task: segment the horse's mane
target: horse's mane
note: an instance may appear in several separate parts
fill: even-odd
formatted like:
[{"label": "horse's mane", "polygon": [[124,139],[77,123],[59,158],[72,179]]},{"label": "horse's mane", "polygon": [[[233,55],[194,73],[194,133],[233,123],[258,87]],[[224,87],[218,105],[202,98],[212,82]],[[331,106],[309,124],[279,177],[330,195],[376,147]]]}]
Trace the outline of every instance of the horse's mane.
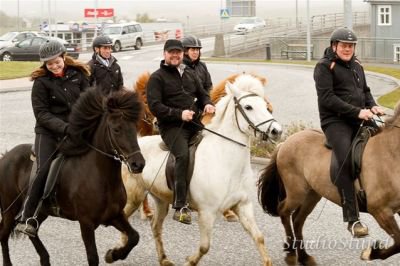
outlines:
[{"label": "horse's mane", "polygon": [[59,150],[66,155],[79,155],[87,152],[89,148],[85,143],[91,141],[97,128],[99,125],[103,115],[120,112],[124,118],[128,121],[135,123],[138,121],[142,114],[142,102],[140,101],[136,92],[123,89],[116,92],[114,92],[107,96],[103,96],[97,88],[91,88],[82,94],[74,105],[71,112],[69,119],[68,137]]},{"label": "horse's mane", "polygon": [[386,125],[389,127],[392,125],[394,125],[397,120],[399,119],[400,115],[400,101],[398,101],[395,107],[393,116],[392,116],[385,120]]},{"label": "horse's mane", "polygon": [[[265,97],[263,89],[261,91],[259,86],[254,86],[254,82],[249,82],[249,76],[254,78],[261,82],[262,86],[264,86],[268,83],[266,78],[252,73],[250,74],[242,74],[236,74],[232,75],[218,83],[210,92],[211,101],[215,104],[223,97],[226,95],[225,86],[227,82],[233,83],[237,82],[237,86],[241,88],[241,90],[251,92],[265,98],[267,106],[269,111],[272,112],[272,106],[268,100]],[[202,120],[202,124],[208,124],[213,116],[214,115],[205,115]]]}]

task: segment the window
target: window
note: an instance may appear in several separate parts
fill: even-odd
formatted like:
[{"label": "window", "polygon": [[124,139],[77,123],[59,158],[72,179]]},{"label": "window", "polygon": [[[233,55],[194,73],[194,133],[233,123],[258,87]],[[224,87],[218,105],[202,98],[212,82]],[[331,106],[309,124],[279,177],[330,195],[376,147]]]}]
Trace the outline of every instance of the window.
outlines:
[{"label": "window", "polygon": [[400,62],[400,44],[394,44],[394,62]]},{"label": "window", "polygon": [[40,38],[34,38],[32,42],[32,46],[39,46],[47,40]]},{"label": "window", "polygon": [[135,26],[134,25],[130,25],[128,26],[129,30],[129,33],[135,33],[136,31]]},{"label": "window", "polygon": [[21,41],[18,45],[18,47],[29,47],[31,43],[32,40],[31,39],[27,39],[23,41]]},{"label": "window", "polygon": [[379,5],[378,8],[378,25],[391,25],[391,6],[389,5]]}]

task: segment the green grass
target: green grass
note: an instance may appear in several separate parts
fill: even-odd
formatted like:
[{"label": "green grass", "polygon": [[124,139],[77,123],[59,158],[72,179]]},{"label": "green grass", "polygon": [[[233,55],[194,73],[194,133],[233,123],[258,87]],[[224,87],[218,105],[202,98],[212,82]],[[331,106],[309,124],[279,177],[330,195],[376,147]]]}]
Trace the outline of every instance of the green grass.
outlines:
[{"label": "green grass", "polygon": [[27,77],[31,74],[33,70],[40,66],[40,62],[0,62],[0,80],[11,79],[16,78]]}]

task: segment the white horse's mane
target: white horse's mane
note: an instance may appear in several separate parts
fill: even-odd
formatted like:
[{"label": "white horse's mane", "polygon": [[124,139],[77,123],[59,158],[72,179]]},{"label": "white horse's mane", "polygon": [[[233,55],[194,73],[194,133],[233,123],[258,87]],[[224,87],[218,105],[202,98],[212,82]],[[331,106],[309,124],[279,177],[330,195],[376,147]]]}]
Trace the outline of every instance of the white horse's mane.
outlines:
[{"label": "white horse's mane", "polygon": [[264,87],[260,80],[253,76],[249,74],[245,74],[238,76],[233,84],[234,85],[241,91],[246,92],[254,93],[263,98],[265,97],[265,94]]},{"label": "white horse's mane", "polygon": [[[242,92],[254,93],[263,98],[265,94],[263,85],[261,81],[255,77],[248,74],[244,74],[237,77],[232,85],[239,91]],[[230,91],[226,91],[227,94],[223,97],[216,103],[216,107],[217,111],[212,119],[210,124],[207,127],[211,129],[217,127],[226,114],[229,105],[234,95]]]}]

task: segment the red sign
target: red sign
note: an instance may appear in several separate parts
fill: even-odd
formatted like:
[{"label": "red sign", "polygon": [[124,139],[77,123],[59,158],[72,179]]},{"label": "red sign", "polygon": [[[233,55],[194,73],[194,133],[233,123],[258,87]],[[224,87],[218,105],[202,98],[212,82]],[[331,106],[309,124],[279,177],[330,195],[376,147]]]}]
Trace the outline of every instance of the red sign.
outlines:
[{"label": "red sign", "polygon": [[113,17],[114,15],[114,9],[112,8],[100,8],[96,9],[92,8],[88,8],[84,9],[84,17],[87,18],[104,17]]}]

